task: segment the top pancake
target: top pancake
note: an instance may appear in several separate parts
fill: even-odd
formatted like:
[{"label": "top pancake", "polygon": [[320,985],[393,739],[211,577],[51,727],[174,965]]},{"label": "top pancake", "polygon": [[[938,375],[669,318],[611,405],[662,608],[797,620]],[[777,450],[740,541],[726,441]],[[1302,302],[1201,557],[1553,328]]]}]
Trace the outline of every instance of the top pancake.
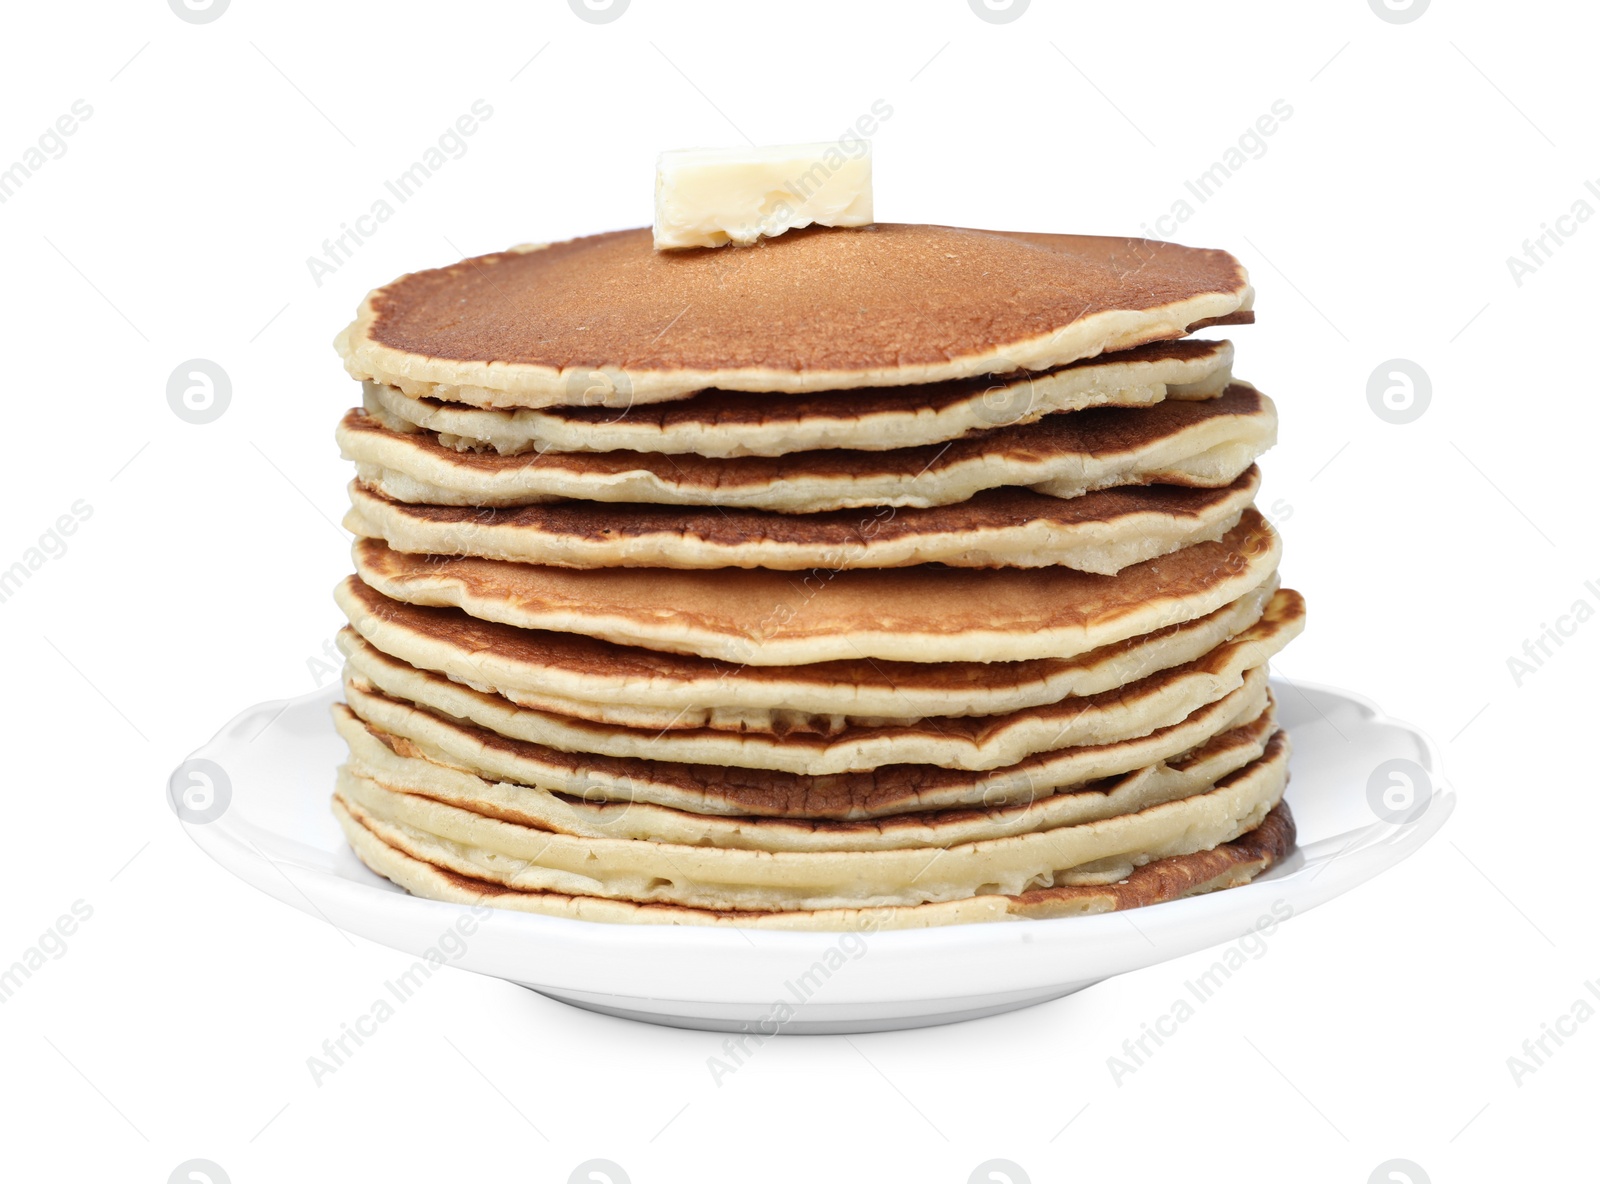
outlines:
[{"label": "top pancake", "polygon": [[402,278],[368,295],[355,321],[335,341],[350,373],[419,395],[482,407],[537,407],[595,403],[616,407],[678,399],[705,388],[795,393],[924,383],[1059,366],[1104,352],[1182,336],[1198,325],[1247,321],[1253,294],[1243,267],[1225,252],[1138,239],[1018,233],[916,225],[880,224],[855,230],[808,228],[744,248],[655,252],[648,229],[621,231],[488,255]]}]

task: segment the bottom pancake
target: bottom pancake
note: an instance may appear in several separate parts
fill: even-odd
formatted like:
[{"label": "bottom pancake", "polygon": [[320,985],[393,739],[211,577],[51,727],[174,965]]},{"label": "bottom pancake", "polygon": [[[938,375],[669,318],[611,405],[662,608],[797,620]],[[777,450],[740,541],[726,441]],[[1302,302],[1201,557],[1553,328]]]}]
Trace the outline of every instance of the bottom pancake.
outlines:
[{"label": "bottom pancake", "polygon": [[1295,825],[1288,805],[1280,801],[1253,830],[1215,848],[1150,862],[1114,884],[1039,888],[1013,896],[981,895],[950,902],[901,907],[772,912],[697,909],[546,892],[519,891],[488,881],[465,876],[415,858],[382,840],[368,826],[363,811],[347,809],[337,796],[333,808],[357,856],[373,871],[419,897],[580,920],[612,923],[711,926],[760,929],[873,932],[967,923],[1070,917],[1123,910],[1239,886],[1284,860],[1295,848]]},{"label": "bottom pancake", "polygon": [[1289,738],[1281,730],[1270,738],[1261,757],[1198,793],[1118,816],[986,840],[895,849],[768,851],[690,843],[572,835],[503,820],[388,785],[345,766],[339,773],[335,797],[380,839],[416,858],[472,878],[490,880],[511,888],[718,910],[780,911],[917,905],[960,900],[981,894],[1019,895],[1037,887],[1112,883],[1151,861],[1217,847],[1254,828],[1280,800],[1288,777]]}]

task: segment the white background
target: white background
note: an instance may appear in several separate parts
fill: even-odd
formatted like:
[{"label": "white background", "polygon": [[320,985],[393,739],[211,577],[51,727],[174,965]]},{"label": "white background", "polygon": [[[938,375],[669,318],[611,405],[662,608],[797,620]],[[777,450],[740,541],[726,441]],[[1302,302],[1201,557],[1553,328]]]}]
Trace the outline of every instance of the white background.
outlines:
[{"label": "white background", "polygon": [[[79,899],[94,915],[0,1010],[6,1176],[164,1181],[178,1162],[204,1156],[243,1181],[465,1178],[564,1182],[580,1160],[614,1159],[636,1184],[664,1181],[961,1181],[984,1159],[1012,1159],[1032,1178],[1366,1180],[1379,1162],[1405,1156],[1436,1181],[1572,1178],[1560,1165],[1591,1145],[1600,1022],[1590,1022],[1518,1085],[1506,1060],[1569,1009],[1600,968],[1593,916],[1597,623],[1587,622],[1518,687],[1506,661],[1581,598],[1600,608],[1593,465],[1595,376],[1583,360],[1595,320],[1600,218],[1585,224],[1518,286],[1505,260],[1599,183],[1592,52],[1599,29],[1590,5],[1439,2],[1412,24],[1386,23],[1364,3],[1100,4],[1038,1],[1014,24],[986,24],[961,0],[814,0],[804,5],[639,0],[614,24],[586,24],[560,0],[448,4],[236,0],[213,24],[186,24],[161,1],[10,6],[0,107],[0,169],[81,98],[94,113],[0,208],[8,424],[0,568],[20,558],[80,498],[93,514],[0,610],[6,665],[7,798],[0,964],[10,964]],[[246,889],[193,847],[163,801],[166,773],[242,706],[326,682],[314,663],[339,622],[328,591],[348,565],[334,422],[357,395],[328,344],[370,286],[469,253],[648,222],[654,154],[669,146],[829,139],[881,97],[894,107],[874,141],[879,218],[1035,230],[1139,234],[1279,98],[1294,115],[1180,230],[1181,241],[1231,249],[1252,269],[1260,323],[1234,331],[1241,373],[1277,398],[1284,423],[1263,496],[1287,536],[1286,581],[1309,595],[1313,624],[1278,665],[1286,675],[1355,688],[1436,737],[1462,804],[1443,836],[1399,870],[1287,926],[1149,1065],[1115,1085],[1105,1061],[1211,959],[1196,954],[1028,1011],[936,1030],[776,1041],[718,1088],[705,1066],[721,1038],[597,1017],[462,971],[442,974],[335,1075],[314,1085],[305,1061],[411,960]],[[451,162],[320,287],[306,262],[480,97],[494,114]],[[214,424],[183,423],[166,405],[168,374],[193,357],[216,360],[232,378],[232,405]],[[1432,376],[1432,405],[1412,424],[1385,423],[1365,398],[1373,368],[1400,356]]]}]

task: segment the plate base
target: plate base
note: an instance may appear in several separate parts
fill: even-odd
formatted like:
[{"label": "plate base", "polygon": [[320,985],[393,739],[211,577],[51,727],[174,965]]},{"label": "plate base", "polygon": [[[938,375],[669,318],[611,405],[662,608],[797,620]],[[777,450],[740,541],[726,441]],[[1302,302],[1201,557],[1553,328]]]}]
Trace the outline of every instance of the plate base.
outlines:
[{"label": "plate base", "polygon": [[780,1020],[776,1003],[757,1008],[741,1003],[716,1003],[630,997],[559,990],[520,984],[548,998],[589,1011],[620,1018],[694,1030],[753,1034],[762,1037],[780,1034],[823,1035],[879,1032],[952,1024],[1031,1007],[1072,994],[1102,980],[1093,979],[1065,986],[1056,985],[1042,991],[1034,990],[949,999],[907,1000],[884,1004],[807,1002],[789,1018]]}]

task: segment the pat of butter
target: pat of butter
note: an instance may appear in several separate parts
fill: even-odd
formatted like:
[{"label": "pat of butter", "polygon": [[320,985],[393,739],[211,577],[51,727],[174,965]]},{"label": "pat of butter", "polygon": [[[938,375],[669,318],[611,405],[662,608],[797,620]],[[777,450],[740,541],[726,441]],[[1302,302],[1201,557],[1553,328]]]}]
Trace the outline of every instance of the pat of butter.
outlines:
[{"label": "pat of butter", "polygon": [[731,243],[748,244],[813,224],[837,228],[872,224],[871,156],[869,143],[857,140],[849,153],[836,142],[756,148],[693,149],[662,152],[657,167],[654,244],[657,249],[722,246]]}]

